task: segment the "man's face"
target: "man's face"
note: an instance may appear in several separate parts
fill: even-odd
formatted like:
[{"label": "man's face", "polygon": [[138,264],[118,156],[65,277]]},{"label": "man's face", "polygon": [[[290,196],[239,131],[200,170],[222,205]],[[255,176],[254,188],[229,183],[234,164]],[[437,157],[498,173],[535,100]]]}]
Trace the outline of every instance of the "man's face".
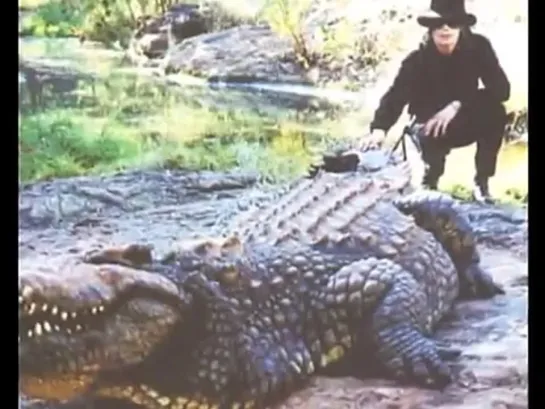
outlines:
[{"label": "man's face", "polygon": [[435,26],[431,28],[431,32],[432,38],[439,51],[448,50],[452,51],[456,45],[458,41],[460,34],[460,26],[456,22],[452,22],[440,20]]}]

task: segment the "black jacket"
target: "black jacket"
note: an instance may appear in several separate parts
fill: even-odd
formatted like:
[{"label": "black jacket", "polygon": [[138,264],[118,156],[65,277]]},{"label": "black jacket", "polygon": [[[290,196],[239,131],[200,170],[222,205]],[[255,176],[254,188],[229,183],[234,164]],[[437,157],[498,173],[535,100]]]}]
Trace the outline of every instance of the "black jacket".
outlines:
[{"label": "black jacket", "polygon": [[[429,41],[412,52],[404,59],[392,85],[382,98],[371,123],[371,130],[376,129],[389,130],[398,119],[406,104],[410,115],[415,115],[419,122],[425,121],[453,100],[461,100],[462,106],[486,99],[500,103],[509,99],[510,93],[510,84],[500,64],[489,40],[484,36],[472,33],[461,37],[455,50],[450,56],[444,56],[438,53],[434,45]],[[486,89],[478,90],[479,78]]]}]

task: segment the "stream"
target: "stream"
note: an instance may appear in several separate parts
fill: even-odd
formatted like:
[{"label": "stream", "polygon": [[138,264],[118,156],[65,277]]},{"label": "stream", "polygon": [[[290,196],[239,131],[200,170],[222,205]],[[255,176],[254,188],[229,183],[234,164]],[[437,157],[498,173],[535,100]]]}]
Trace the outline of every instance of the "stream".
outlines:
[{"label": "stream", "polygon": [[[160,81],[169,86],[176,87],[182,94],[199,99],[199,94],[208,93],[212,99],[209,103],[221,109],[224,100],[228,100],[232,104],[234,99],[238,99],[235,109],[258,109],[270,115],[282,115],[294,110],[304,110],[310,107],[320,109],[363,106],[367,100],[363,93],[331,89],[323,89],[309,85],[264,83],[237,83],[209,82],[204,79],[188,75],[178,74],[160,75]],[[82,44],[75,38],[42,38],[24,37],[19,39],[19,48],[22,56],[29,59],[47,61],[82,71],[100,75],[120,73],[133,74],[156,81],[158,80],[157,68],[149,67],[129,67],[123,64],[123,52],[119,50],[107,49],[94,42],[86,42]]]}]

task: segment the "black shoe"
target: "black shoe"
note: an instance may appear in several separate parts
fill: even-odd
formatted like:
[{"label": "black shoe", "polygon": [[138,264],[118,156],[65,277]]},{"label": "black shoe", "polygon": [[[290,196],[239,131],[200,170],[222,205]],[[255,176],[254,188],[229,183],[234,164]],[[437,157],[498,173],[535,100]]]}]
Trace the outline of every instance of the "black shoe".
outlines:
[{"label": "black shoe", "polygon": [[438,190],[438,186],[437,183],[431,183],[423,182],[421,186],[423,189],[428,190],[434,190],[434,191]]},{"label": "black shoe", "polygon": [[476,178],[473,190],[473,196],[474,200],[482,203],[493,204],[494,200],[490,194],[488,182],[488,178]]},{"label": "black shoe", "polygon": [[438,189],[438,185],[439,177],[435,176],[432,172],[430,172],[428,168],[426,171],[422,181],[422,187],[427,190],[436,190]]}]

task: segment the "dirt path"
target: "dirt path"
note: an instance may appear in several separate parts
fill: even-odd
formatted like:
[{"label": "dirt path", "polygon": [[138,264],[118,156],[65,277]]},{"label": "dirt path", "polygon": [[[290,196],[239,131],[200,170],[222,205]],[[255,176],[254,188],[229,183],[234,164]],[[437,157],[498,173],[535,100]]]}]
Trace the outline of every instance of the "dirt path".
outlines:
[{"label": "dirt path", "polygon": [[[107,177],[82,177],[30,185],[20,188],[19,217],[19,253],[21,266],[38,265],[42,268],[60,261],[69,254],[74,255],[115,243],[134,242],[153,244],[159,254],[169,249],[175,240],[192,235],[213,234],[226,230],[233,216],[254,203],[274,199],[280,189],[265,189],[257,184],[253,175],[154,171],[134,171]],[[506,287],[507,294],[493,300],[459,304],[455,310],[455,319],[449,320],[439,332],[438,338],[446,340],[463,350],[462,358],[452,367],[457,375],[455,383],[442,393],[422,390],[380,380],[361,381],[350,378],[316,378],[309,387],[294,395],[277,409],[357,409],[417,409],[438,408],[442,409],[481,408],[514,409],[527,408],[527,276],[527,212],[522,209],[510,209],[464,204],[465,209],[475,229],[482,246],[484,263],[498,281]],[[36,407],[23,403],[23,407]]]}]

